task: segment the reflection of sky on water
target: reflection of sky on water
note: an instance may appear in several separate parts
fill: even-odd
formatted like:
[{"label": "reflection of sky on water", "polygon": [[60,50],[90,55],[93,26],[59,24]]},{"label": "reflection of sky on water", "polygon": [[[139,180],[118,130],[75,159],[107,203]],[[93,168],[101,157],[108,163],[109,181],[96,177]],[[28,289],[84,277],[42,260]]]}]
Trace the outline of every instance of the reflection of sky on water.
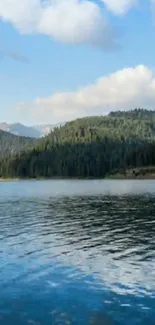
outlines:
[{"label": "reflection of sky on water", "polygon": [[126,294],[122,295],[114,292],[105,287],[100,283],[96,281],[92,275],[87,275],[74,268],[62,266],[58,264],[51,264],[39,268],[32,274],[25,264],[24,270],[28,270],[21,277],[8,281],[6,286],[1,286],[0,301],[1,317],[1,321],[6,320],[5,325],[11,325],[7,321],[10,321],[9,314],[15,320],[21,317],[23,322],[18,324],[27,324],[28,319],[37,324],[52,324],[66,324],[81,325],[94,324],[98,325],[123,324],[130,325],[133,317],[133,324],[145,324],[149,315],[150,318],[150,309],[153,317],[155,317],[154,304],[154,299],[145,295],[137,296]]},{"label": "reflection of sky on water", "polygon": [[[93,260],[88,256],[87,252],[82,252],[74,250],[74,254],[70,250],[69,246],[63,248],[63,252],[61,247],[46,248],[45,244],[36,240],[35,243],[26,245],[26,249],[28,256],[23,256],[20,251],[18,257],[23,258],[24,265],[19,265],[19,267],[17,262],[13,273],[12,266],[16,258],[16,247],[9,253],[12,257],[8,259],[8,250],[6,253],[6,257],[3,253],[3,263],[6,262],[7,274],[5,274],[5,268],[1,274],[3,276],[3,281],[8,281],[9,278],[18,277],[18,273],[28,271],[32,273],[28,276],[31,278],[35,278],[35,271],[39,272],[40,265],[44,265],[46,272],[46,267],[48,270],[48,264],[51,255],[51,263],[53,263],[53,258],[56,263],[60,263],[63,265],[77,267],[83,272],[88,275],[94,274],[95,282],[107,287],[117,293],[124,294],[128,293],[134,295],[136,294],[141,295],[145,294],[149,296],[155,292],[155,261],[145,261],[140,263],[133,259],[133,265],[126,259],[123,261],[117,260],[113,260],[112,256],[99,254],[95,257],[92,252]],[[69,276],[76,278],[76,273],[78,276],[78,271],[74,269],[74,273]],[[37,252],[33,251],[37,246]],[[43,251],[46,255],[43,256]],[[42,273],[45,270],[41,270]]]},{"label": "reflection of sky on water", "polygon": [[107,195],[119,195],[150,194],[155,195],[155,181],[153,180],[98,180],[51,180],[47,181],[23,181],[9,182],[9,187],[7,182],[0,182],[0,194],[1,192],[0,200],[6,197],[10,196],[11,200],[18,197],[32,197],[30,198],[38,197],[42,198],[64,196],[72,196]]},{"label": "reflection of sky on water", "polygon": [[[2,192],[0,200],[0,325],[9,325],[13,324],[24,325],[28,324],[53,325],[86,325],[90,324],[101,325],[115,324],[126,325],[139,325],[154,324],[155,314],[155,214],[155,203],[154,199],[155,189],[154,182],[142,181],[131,182],[115,181],[72,181],[67,182],[65,195],[63,195],[66,183],[62,181],[55,182],[20,182],[0,185]],[[87,190],[91,195],[81,194]]]}]

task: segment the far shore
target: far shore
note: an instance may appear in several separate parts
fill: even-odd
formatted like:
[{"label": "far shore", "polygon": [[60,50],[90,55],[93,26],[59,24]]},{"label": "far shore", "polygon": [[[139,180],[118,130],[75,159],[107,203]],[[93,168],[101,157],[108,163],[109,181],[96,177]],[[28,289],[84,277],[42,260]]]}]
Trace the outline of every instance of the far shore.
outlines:
[{"label": "far shore", "polygon": [[135,177],[133,176],[127,176],[123,175],[119,174],[121,175],[114,175],[106,177],[103,179],[112,180],[152,180],[150,179],[155,180],[155,176],[154,174],[152,175],[148,175],[150,174],[146,175],[142,176],[143,175]]},{"label": "far shore", "polygon": [[101,180],[155,180],[155,174],[150,175],[150,174],[142,176],[132,177],[134,176],[127,176],[119,174],[117,175],[112,175],[106,176],[102,178],[97,178],[93,177],[89,178],[71,177],[54,177],[46,178],[42,177],[34,178],[0,178],[0,182],[11,182],[30,181],[34,181],[57,180],[98,180],[96,179]]},{"label": "far shore", "polygon": [[15,181],[19,181],[23,179],[18,179],[20,178],[16,179],[18,178],[0,178],[0,182],[6,182]]}]

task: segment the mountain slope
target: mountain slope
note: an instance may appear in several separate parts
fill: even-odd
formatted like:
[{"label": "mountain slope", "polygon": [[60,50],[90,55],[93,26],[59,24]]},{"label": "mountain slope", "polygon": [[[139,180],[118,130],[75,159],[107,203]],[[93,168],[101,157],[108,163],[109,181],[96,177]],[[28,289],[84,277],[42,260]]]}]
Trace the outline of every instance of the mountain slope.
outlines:
[{"label": "mountain slope", "polygon": [[39,138],[43,136],[44,136],[44,134],[41,129],[38,129],[34,127],[26,126],[22,124],[18,123],[11,124],[5,123],[0,123],[0,130],[2,130],[8,132],[9,132],[15,135],[27,137],[34,138]]},{"label": "mountain slope", "polygon": [[67,123],[63,126],[54,130],[46,137],[42,139],[31,149],[20,154],[12,159],[8,157],[6,170],[6,161],[1,161],[0,166],[0,171],[3,176],[36,177],[103,177],[108,174],[120,169],[125,170],[131,167],[155,165],[155,113],[151,111],[139,110],[135,110],[127,113],[123,112],[111,113],[105,117],[89,117],[80,119]]},{"label": "mountain slope", "polygon": [[0,130],[2,130],[8,132],[9,132],[15,135],[28,137],[33,138],[40,138],[45,136],[49,134],[55,127],[59,127],[61,124],[62,123],[57,124],[39,125],[30,126],[26,126],[22,124],[18,123],[10,124],[3,122],[5,123],[0,123]]},{"label": "mountain slope", "polygon": [[32,127],[26,126],[22,124],[18,123],[15,123],[10,125],[9,132],[15,135],[27,137],[34,138],[40,138],[42,135],[42,133],[38,130]]},{"label": "mountain slope", "polygon": [[25,150],[32,145],[34,145],[36,144],[36,140],[29,138],[16,136],[10,133],[0,130],[0,158],[1,158],[9,154],[12,155],[23,150]]}]

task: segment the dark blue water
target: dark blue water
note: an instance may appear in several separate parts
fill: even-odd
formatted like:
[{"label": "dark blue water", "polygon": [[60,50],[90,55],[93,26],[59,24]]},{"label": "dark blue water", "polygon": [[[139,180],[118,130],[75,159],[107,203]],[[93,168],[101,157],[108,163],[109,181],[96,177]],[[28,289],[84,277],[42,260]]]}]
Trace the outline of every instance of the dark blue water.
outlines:
[{"label": "dark blue water", "polygon": [[0,183],[0,325],[24,325],[28,324],[49,325],[86,325],[90,324],[101,325],[115,324],[132,325],[138,325],[155,324],[155,181],[33,181]]}]

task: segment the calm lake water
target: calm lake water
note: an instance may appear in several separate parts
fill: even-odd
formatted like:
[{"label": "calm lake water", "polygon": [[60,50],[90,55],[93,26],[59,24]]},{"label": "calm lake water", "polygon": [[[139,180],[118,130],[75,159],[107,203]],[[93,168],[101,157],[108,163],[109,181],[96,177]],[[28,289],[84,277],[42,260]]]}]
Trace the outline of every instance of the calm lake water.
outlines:
[{"label": "calm lake water", "polygon": [[62,181],[34,181],[0,182],[0,325],[24,325],[28,324],[39,325],[106,325],[110,324],[137,325],[155,324],[155,181]]}]

